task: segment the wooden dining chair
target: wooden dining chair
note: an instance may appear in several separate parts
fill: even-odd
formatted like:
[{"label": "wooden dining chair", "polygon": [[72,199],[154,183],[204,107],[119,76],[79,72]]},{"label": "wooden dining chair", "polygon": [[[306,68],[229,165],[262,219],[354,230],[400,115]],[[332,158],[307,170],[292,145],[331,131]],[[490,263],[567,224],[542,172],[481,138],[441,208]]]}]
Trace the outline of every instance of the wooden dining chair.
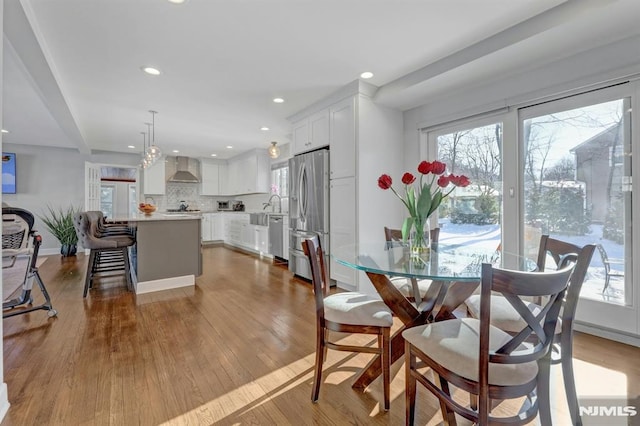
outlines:
[{"label": "wooden dining chair", "polygon": [[[406,382],[406,425],[414,424],[417,385],[418,381],[438,398],[445,424],[456,425],[455,413],[480,425],[499,424],[525,424],[537,417],[540,401],[549,401],[549,386],[550,350],[563,299],[574,265],[568,265],[560,270],[548,272],[523,272],[495,268],[490,264],[482,264],[480,304],[480,318],[464,318],[447,320],[407,329],[401,334],[405,340]],[[521,316],[524,326],[518,333],[510,334],[491,324],[493,294],[500,294]],[[495,416],[491,414],[492,401],[517,398],[526,397],[519,412],[510,416]],[[453,396],[449,389],[450,384],[462,391],[469,393],[477,403],[477,407],[461,405],[462,399]],[[527,307],[524,297],[542,297],[545,302],[538,313],[534,314]],[[541,425],[551,425],[550,412],[539,411]],[[418,360],[425,364],[433,374],[432,380],[418,368]]]},{"label": "wooden dining chair", "polygon": [[[581,425],[573,368],[573,323],[581,289],[597,245],[588,244],[583,247],[544,235],[541,235],[537,263],[539,271],[562,268],[566,263],[575,263],[575,268],[570,280],[568,289],[562,305],[560,320],[556,326],[553,364],[561,363],[566,396],[573,425]],[[491,302],[492,308],[491,324],[511,334],[519,332],[525,324],[518,314],[504,298],[494,297]],[[480,298],[477,294],[466,299],[467,312],[473,317],[478,318],[480,314]],[[535,313],[540,311],[540,305],[530,301],[526,303],[529,310]],[[553,265],[548,264],[549,259],[553,260]]]},{"label": "wooden dining chair", "polygon": [[[303,240],[302,245],[305,254],[308,258],[311,272],[316,309],[316,356],[314,378],[311,400],[318,402],[320,386],[322,379],[322,367],[326,356],[327,348],[340,351],[371,353],[380,355],[382,363],[384,410],[388,410],[390,406],[390,331],[393,321],[391,310],[387,307],[381,299],[357,292],[342,292],[329,295],[329,288],[324,261],[324,256],[318,235]],[[330,332],[366,334],[376,335],[378,340],[377,347],[346,345],[335,343],[330,338]]]},{"label": "wooden dining chair", "polygon": [[[432,280],[426,279],[416,281],[417,285],[417,294],[414,285],[410,279],[403,277],[391,277],[391,281],[394,285],[406,298],[412,302],[415,302],[419,293],[420,299],[417,303],[419,304],[421,300],[425,297],[426,293],[432,282]],[[385,241],[389,244],[401,244],[403,241],[402,231],[399,229],[395,229],[384,227]],[[430,230],[430,238],[432,243],[438,243],[440,228],[434,228]]]}]

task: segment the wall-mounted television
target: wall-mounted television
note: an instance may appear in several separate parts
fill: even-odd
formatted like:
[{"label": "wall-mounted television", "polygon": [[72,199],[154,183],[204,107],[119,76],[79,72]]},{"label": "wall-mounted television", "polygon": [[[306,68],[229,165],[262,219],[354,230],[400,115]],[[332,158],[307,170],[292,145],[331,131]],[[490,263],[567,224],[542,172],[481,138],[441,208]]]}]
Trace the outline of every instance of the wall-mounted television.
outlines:
[{"label": "wall-mounted television", "polygon": [[2,193],[7,194],[16,194],[16,154],[3,152],[2,155]]}]

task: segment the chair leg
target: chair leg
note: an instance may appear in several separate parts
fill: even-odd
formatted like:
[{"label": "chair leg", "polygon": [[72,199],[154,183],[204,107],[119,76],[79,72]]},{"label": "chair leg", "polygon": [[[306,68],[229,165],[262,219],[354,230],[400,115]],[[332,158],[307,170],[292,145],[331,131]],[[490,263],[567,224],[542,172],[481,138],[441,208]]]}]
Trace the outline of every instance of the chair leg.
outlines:
[{"label": "chair leg", "polygon": [[128,250],[128,247],[124,247],[122,256],[123,255],[125,274],[126,278],[127,288],[129,291],[133,291],[133,284],[131,279],[130,266],[130,262]]},{"label": "chair leg", "polygon": [[573,370],[572,343],[572,334],[571,330],[563,331],[561,338],[561,364],[565,389],[568,406],[571,417],[572,424],[578,426],[582,425],[581,419],[579,411],[579,406]]},{"label": "chair leg", "polygon": [[[457,424],[455,417],[455,413],[440,399],[439,401],[444,423],[444,425],[451,426],[456,426]],[[434,371],[433,373],[436,384],[444,393],[450,397],[451,395],[448,383],[446,380],[441,377]]]},{"label": "chair leg", "polygon": [[538,403],[540,425],[551,425],[552,423],[550,400],[550,383],[551,349],[549,353],[538,362],[538,369],[539,367],[536,391]]},{"label": "chair leg", "polygon": [[93,276],[94,265],[96,257],[96,254],[94,250],[90,250],[85,280],[83,297],[86,297],[89,289],[91,287]]},{"label": "chair leg", "polygon": [[406,426],[413,426],[415,422],[415,409],[417,385],[417,380],[413,375],[411,371],[416,369],[416,357],[412,355],[409,342],[405,342],[405,384],[406,388],[405,393],[405,407],[406,413],[405,417],[406,421]]},{"label": "chair leg", "polygon": [[312,394],[311,399],[314,403],[318,401],[319,396],[319,392],[322,379],[322,368],[324,359],[326,355],[326,331],[318,326],[316,344],[316,356],[314,376],[314,380],[312,390]]},{"label": "chair leg", "polygon": [[381,350],[381,359],[383,374],[383,386],[384,406],[384,410],[387,411],[390,409],[390,361],[391,357],[390,340],[390,328],[383,328],[382,333],[379,337],[379,346]]},{"label": "chair leg", "polygon": [[604,287],[602,291],[602,293],[605,293],[609,285],[610,277],[608,273],[606,273],[605,278],[605,283]]}]

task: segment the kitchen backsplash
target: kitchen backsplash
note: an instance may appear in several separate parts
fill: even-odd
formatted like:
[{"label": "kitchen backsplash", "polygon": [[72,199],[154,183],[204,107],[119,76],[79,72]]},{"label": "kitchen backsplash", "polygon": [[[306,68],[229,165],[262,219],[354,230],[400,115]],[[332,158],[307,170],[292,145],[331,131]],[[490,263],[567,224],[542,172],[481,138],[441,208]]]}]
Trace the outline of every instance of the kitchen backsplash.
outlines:
[{"label": "kitchen backsplash", "polygon": [[[200,195],[200,184],[187,183],[167,182],[166,187],[166,195],[161,195],[147,196],[145,201],[150,202],[156,205],[159,211],[179,208],[181,201],[185,201],[189,206],[190,209],[198,209],[204,211],[217,211],[218,206],[217,201],[231,201],[235,200],[244,202],[245,207],[245,211],[263,211],[264,205],[269,200],[270,194],[257,194],[234,196],[206,196]],[[288,212],[288,198],[282,200],[282,212]],[[267,207],[266,211],[272,211],[271,207]]]}]

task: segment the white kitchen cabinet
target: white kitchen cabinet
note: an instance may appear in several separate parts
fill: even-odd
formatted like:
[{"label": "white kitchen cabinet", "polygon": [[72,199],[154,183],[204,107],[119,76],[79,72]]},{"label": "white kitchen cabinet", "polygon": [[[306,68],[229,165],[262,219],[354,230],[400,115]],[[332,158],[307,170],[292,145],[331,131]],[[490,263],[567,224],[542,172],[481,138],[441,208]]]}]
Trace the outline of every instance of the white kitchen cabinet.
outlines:
[{"label": "white kitchen cabinet", "polygon": [[202,241],[220,241],[225,239],[225,227],[224,222],[223,215],[218,213],[203,213],[201,222],[202,230]]},{"label": "white kitchen cabinet", "polygon": [[329,108],[330,116],[330,178],[335,179],[355,176],[356,168],[356,158],[355,154],[356,148],[356,134],[355,100],[352,96],[346,99],[333,105]]},{"label": "white kitchen cabinet", "polygon": [[[340,98],[329,104],[331,122],[330,169],[330,250],[348,245],[373,241],[378,234],[381,239],[384,226],[400,227],[404,218],[402,207],[390,191],[383,191],[377,185],[377,180],[382,173],[400,177],[403,171],[403,152],[396,144],[403,139],[403,121],[401,112],[375,104],[371,97],[376,89],[361,81],[349,87],[354,91],[351,95]],[[376,295],[375,289],[364,273],[339,265],[331,259],[330,277],[337,282],[338,287]],[[376,214],[371,214],[372,208],[376,210]]]},{"label": "white kitchen cabinet", "polygon": [[293,154],[297,154],[314,150],[323,147],[328,146],[330,142],[330,130],[329,109],[324,109],[300,120],[294,123],[292,127],[293,143]]},{"label": "white kitchen cabinet", "polygon": [[256,149],[229,159],[227,167],[227,195],[235,195],[259,193],[269,193],[270,178],[269,159],[266,149]]},{"label": "white kitchen cabinet", "polygon": [[248,232],[249,222],[249,214],[239,213],[232,213],[228,215],[229,229],[228,227],[229,235],[228,242],[234,245],[241,246],[246,246],[245,242],[252,241],[253,233]]},{"label": "white kitchen cabinet", "polygon": [[220,168],[219,164],[218,164],[204,160],[200,161],[201,167],[201,195],[209,195],[214,196],[222,194],[221,190],[220,179]]},{"label": "white kitchen cabinet", "polygon": [[144,170],[144,182],[143,187],[145,195],[156,195],[165,194],[166,183],[165,164],[165,160],[161,159]]},{"label": "white kitchen cabinet", "polygon": [[225,223],[223,214],[212,214],[212,220],[211,218],[212,228],[212,240],[217,241],[221,241],[225,239]]},{"label": "white kitchen cabinet", "polygon": [[242,223],[241,228],[241,239],[240,244],[243,246],[252,250],[255,250],[255,225],[250,225],[252,224],[248,223]]},{"label": "white kitchen cabinet", "polygon": [[[330,180],[330,198],[331,202],[330,217],[330,249],[332,253],[338,247],[356,244],[356,204],[354,195],[356,191],[355,184],[355,177]],[[330,274],[330,278],[338,282],[341,287],[353,290],[357,288],[357,273],[355,269],[347,267],[338,263],[331,257]],[[382,236],[382,227],[380,233]]]},{"label": "white kitchen cabinet", "polygon": [[213,214],[204,213],[206,214],[202,214],[201,225],[201,238],[203,242],[211,241],[213,240],[212,225],[212,218]]},{"label": "white kitchen cabinet", "polygon": [[269,253],[268,227],[266,226],[254,225],[254,244],[253,248],[261,254],[265,254]]}]

